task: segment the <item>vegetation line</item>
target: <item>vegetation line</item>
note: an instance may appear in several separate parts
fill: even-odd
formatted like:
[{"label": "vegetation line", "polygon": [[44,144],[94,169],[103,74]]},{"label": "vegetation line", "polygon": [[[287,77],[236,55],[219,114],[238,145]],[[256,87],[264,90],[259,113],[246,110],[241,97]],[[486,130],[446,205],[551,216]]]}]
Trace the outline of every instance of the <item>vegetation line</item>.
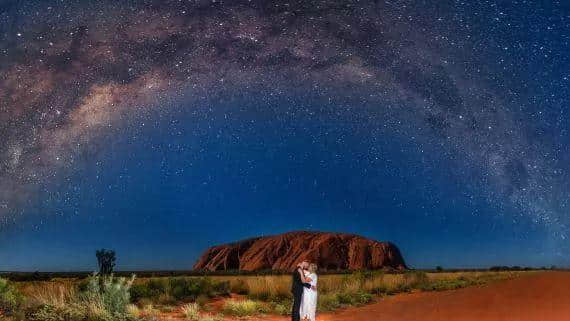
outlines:
[{"label": "vegetation line", "polygon": [[[262,314],[289,314],[291,309],[290,275],[231,275],[135,278],[93,275],[85,279],[56,278],[44,281],[15,282],[0,278],[0,314],[7,321],[141,321],[159,320],[165,314],[174,314],[185,320],[210,321],[221,320],[223,316],[234,317]],[[511,278],[532,272],[519,271],[439,272],[410,271],[395,274],[378,271],[358,271],[353,273],[322,275],[319,279],[319,289],[318,312],[333,311],[342,307],[363,305],[387,295],[413,291],[437,291],[461,288]]]}]

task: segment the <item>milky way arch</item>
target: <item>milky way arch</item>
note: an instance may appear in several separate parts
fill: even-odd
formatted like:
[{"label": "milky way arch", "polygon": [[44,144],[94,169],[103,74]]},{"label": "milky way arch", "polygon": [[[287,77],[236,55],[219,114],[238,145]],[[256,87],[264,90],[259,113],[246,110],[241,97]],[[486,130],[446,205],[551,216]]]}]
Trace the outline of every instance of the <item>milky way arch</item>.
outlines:
[{"label": "milky way arch", "polygon": [[[379,1],[321,1],[146,1],[118,4],[110,2],[17,4],[16,0],[2,5],[2,30],[0,46],[0,214],[4,221],[15,218],[26,201],[33,200],[38,187],[74,167],[81,154],[130,116],[156,108],[173,95],[195,100],[258,86],[268,92],[311,91],[325,98],[372,106],[382,111],[390,127],[405,134],[414,127],[426,129],[432,133],[430,140],[442,146],[444,152],[456,155],[481,172],[480,182],[490,198],[502,202],[506,200],[536,221],[545,222],[564,238],[567,187],[557,160],[557,151],[533,138],[516,108],[521,98],[515,93],[494,88],[494,71],[477,57],[477,42],[461,19],[434,19],[440,11],[423,8],[411,1],[396,4]],[[440,32],[442,24],[456,36],[452,39]]]}]

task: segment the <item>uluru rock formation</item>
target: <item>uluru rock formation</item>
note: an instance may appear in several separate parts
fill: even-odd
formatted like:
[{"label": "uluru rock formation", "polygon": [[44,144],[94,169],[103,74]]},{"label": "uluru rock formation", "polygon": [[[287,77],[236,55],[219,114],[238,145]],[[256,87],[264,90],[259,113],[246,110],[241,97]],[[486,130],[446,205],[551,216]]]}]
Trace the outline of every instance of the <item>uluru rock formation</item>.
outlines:
[{"label": "uluru rock formation", "polygon": [[199,259],[194,266],[194,270],[206,270],[213,271],[236,270],[254,271],[261,270],[272,270],[291,271],[299,261],[306,260],[317,263],[320,269],[329,270],[350,270],[392,268],[401,270],[407,268],[399,250],[394,244],[387,242],[379,242],[356,235],[349,234],[300,231],[271,236],[251,238],[233,243],[215,246],[208,249]]}]

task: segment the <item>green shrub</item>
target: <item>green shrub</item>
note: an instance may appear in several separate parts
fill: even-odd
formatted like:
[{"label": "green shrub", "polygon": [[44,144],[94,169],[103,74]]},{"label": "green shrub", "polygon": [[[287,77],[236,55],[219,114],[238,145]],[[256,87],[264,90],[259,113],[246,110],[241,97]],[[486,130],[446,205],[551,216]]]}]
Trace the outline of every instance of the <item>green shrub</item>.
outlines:
[{"label": "green shrub", "polygon": [[371,300],[372,302],[372,295],[368,293],[364,292],[358,292],[354,294],[354,297],[353,302],[357,304],[357,305],[361,305],[369,303]]},{"label": "green shrub", "polygon": [[0,310],[4,311],[8,314],[12,313],[19,307],[23,300],[23,298],[18,292],[10,283],[8,280],[0,278]]},{"label": "green shrub", "polygon": [[230,281],[215,281],[207,277],[194,278],[196,277],[174,277],[172,278],[155,278],[143,283],[139,283],[132,286],[130,292],[132,298],[134,302],[139,302],[143,299],[148,299],[156,303],[171,303],[175,301],[186,300],[195,300],[201,296],[211,297],[222,296],[229,296],[230,292]]},{"label": "green shrub", "polygon": [[189,299],[195,300],[199,295],[205,295],[209,297],[215,297],[217,292],[215,291],[214,282],[209,278],[203,277],[205,278],[171,278],[169,281],[171,294],[174,298],[178,300]]},{"label": "green shrub", "polygon": [[337,299],[340,304],[348,305],[352,305],[355,301],[354,302],[354,298],[350,293],[346,293],[342,292],[343,293],[339,293],[336,295]]},{"label": "green shrub", "polygon": [[194,297],[196,297],[201,294],[202,294],[206,295],[210,297],[215,297],[216,294],[214,286],[214,283],[211,278],[203,277],[202,278],[194,279],[190,279],[195,282],[194,292],[192,293]]},{"label": "green shrub", "polygon": [[143,283],[139,283],[141,284],[133,284],[130,289],[130,295],[133,302],[137,302],[141,300],[139,299],[146,298],[150,298],[152,297],[152,293],[147,284]]},{"label": "green shrub", "polygon": [[137,319],[130,309],[126,309],[130,306],[130,288],[134,280],[134,276],[129,280],[107,276],[102,277],[95,274],[77,286],[79,290],[76,296],[71,298],[69,302],[64,305],[42,305],[28,308],[24,320],[29,321],[128,321]]},{"label": "green shrub", "polygon": [[273,309],[275,312],[276,313],[282,315],[286,315],[290,314],[292,309],[292,305],[289,300],[288,302],[284,302],[274,303]]},{"label": "green shrub", "polygon": [[372,295],[368,293],[361,291],[353,293],[347,292],[336,293],[336,301],[341,305],[360,305],[365,304],[371,301],[372,299]]},{"label": "green shrub", "polygon": [[168,279],[164,278],[153,278],[149,280],[148,280],[146,284],[148,293],[148,297],[158,297],[163,294],[167,293],[167,292],[169,288],[169,284]]},{"label": "green shrub", "polygon": [[213,283],[213,288],[216,296],[229,296],[231,292],[230,281],[219,281]]},{"label": "green shrub", "polygon": [[79,305],[72,305],[61,307],[56,307],[49,305],[44,305],[39,307],[34,311],[28,314],[27,320],[32,321],[74,321],[85,320],[87,317],[87,312],[85,308]]},{"label": "green shrub", "polygon": [[322,312],[331,311],[339,308],[341,305],[338,299],[338,296],[334,294],[321,294],[323,295],[319,295],[317,303],[317,311]]},{"label": "green shrub", "polygon": [[86,303],[103,307],[112,316],[126,314],[127,308],[130,302],[130,289],[135,278],[134,274],[131,279],[127,280],[124,278],[115,278],[112,276],[101,276],[94,275],[88,279],[87,289],[79,294]]}]

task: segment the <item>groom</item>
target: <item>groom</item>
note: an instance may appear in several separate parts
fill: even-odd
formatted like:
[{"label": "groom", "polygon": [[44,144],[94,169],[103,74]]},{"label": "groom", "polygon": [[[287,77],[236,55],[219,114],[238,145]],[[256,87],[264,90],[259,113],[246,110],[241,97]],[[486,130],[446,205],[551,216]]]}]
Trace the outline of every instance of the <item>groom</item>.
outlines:
[{"label": "groom", "polygon": [[311,285],[308,283],[303,283],[302,278],[303,270],[308,268],[309,264],[307,261],[302,261],[304,262],[299,263],[296,268],[292,275],[292,286],[291,291],[293,295],[292,317],[292,321],[300,321],[300,307],[302,299],[303,291],[303,287],[311,288]]}]

